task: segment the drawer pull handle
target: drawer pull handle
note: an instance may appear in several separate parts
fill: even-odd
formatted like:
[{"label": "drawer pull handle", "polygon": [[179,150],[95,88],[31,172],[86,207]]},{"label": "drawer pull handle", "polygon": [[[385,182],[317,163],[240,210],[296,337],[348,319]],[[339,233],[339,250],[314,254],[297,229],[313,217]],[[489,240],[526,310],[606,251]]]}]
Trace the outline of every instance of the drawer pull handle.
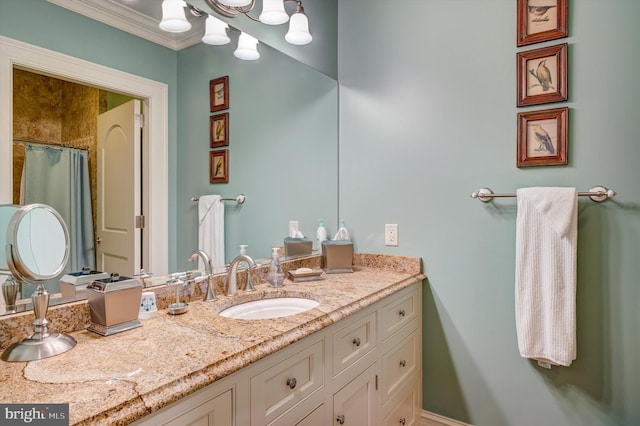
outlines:
[{"label": "drawer pull handle", "polygon": [[353,344],[357,347],[359,347],[361,344],[361,339],[357,337],[353,339]]},{"label": "drawer pull handle", "polygon": [[399,423],[402,426],[404,426],[406,423],[406,419],[404,418],[400,418]]},{"label": "drawer pull handle", "polygon": [[401,360],[400,362],[400,366],[402,367],[406,367],[406,360]]},{"label": "drawer pull handle", "polygon": [[399,311],[399,315],[402,317],[405,317],[406,313],[404,309],[402,309]]},{"label": "drawer pull handle", "polygon": [[297,382],[296,378],[288,378],[286,384],[290,389],[294,389],[296,387],[297,383]]},{"label": "drawer pull handle", "polygon": [[338,415],[336,419],[337,422],[341,425],[343,425],[345,421],[345,416],[343,415]]}]

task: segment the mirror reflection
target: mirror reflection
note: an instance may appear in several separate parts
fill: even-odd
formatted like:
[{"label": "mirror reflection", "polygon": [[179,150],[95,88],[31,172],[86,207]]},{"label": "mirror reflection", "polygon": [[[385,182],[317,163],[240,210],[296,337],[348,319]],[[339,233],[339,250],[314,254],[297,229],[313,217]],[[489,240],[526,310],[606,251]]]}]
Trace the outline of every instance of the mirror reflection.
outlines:
[{"label": "mirror reflection", "polygon": [[43,204],[29,204],[18,209],[9,222],[6,233],[6,246],[8,266],[13,275],[22,282],[33,283],[56,278],[65,267],[68,256],[68,245],[69,239],[67,229],[60,215],[52,208]]},{"label": "mirror reflection", "polygon": [[[266,61],[257,68],[241,68],[238,64],[206,71],[199,65],[203,58],[219,67],[220,59],[199,53],[207,46],[194,47],[195,54],[180,59],[187,71],[181,79],[190,81],[201,80],[228,74],[232,80],[231,90],[230,180],[228,184],[216,185],[209,184],[207,165],[202,164],[203,152],[209,152],[209,111],[181,118],[183,125],[179,140],[179,155],[175,204],[165,209],[176,209],[177,235],[170,236],[175,256],[169,260],[169,272],[196,269],[196,265],[187,261],[190,252],[198,248],[198,204],[190,198],[211,194],[219,194],[229,198],[246,193],[248,201],[241,207],[232,202],[224,204],[225,259],[227,263],[238,254],[240,245],[248,246],[247,253],[257,260],[268,259],[272,245],[283,246],[283,238],[288,235],[288,220],[297,220],[304,235],[313,237],[318,218],[324,217],[330,224],[335,220],[337,196],[337,82],[313,69],[287,57],[279,52],[269,53],[265,44],[263,55]],[[61,161],[58,147],[46,148],[46,142],[57,141],[52,135],[65,134],[64,143],[85,137],[78,130],[86,125],[79,122],[52,131],[42,124],[50,119],[43,110],[53,111],[53,105],[41,105],[43,98],[22,99],[19,107],[14,95],[13,134],[12,150],[14,154],[13,181],[13,202],[19,204],[27,202],[21,194],[24,169],[16,155],[25,157],[28,144],[51,164]],[[123,275],[134,275],[144,268],[145,235],[134,236],[134,242],[126,244],[127,250],[116,248],[112,253],[127,253],[139,266],[128,270],[105,263],[105,259],[117,259],[106,251],[101,256],[101,248],[106,246],[100,232],[97,202],[100,197],[95,188],[100,187],[97,169],[93,170],[99,148],[68,146],[69,150],[87,151],[92,212],[79,228],[94,228],[94,237],[72,231],[71,219],[67,220],[71,236],[71,252],[75,251],[76,237],[89,242],[87,248],[79,250],[86,260],[70,261],[65,274],[77,273],[87,266],[93,271],[117,272]],[[62,91],[51,75],[43,76],[28,70],[15,68],[18,83],[13,94],[41,94],[41,89],[29,89],[26,80],[31,78]],[[207,100],[209,95],[199,84],[185,85],[185,103],[198,103],[193,99]],[[56,113],[59,120],[68,124],[72,118],[82,117],[84,109],[67,106],[70,114]],[[89,89],[61,80],[69,94],[87,94]],[[58,282],[46,283],[54,305],[61,290]],[[264,73],[280,76],[266,85],[255,86]],[[106,218],[104,223],[116,229],[120,226],[119,217],[112,219]],[[131,99],[121,95],[114,103],[121,105]],[[154,212],[148,209],[145,213],[147,222],[152,221]],[[109,105],[118,94],[109,92]],[[100,105],[104,102],[98,89],[96,96]],[[39,134],[30,134],[25,131],[38,128]],[[307,182],[304,177],[310,173],[315,177]],[[27,110],[26,104],[39,109],[35,111]],[[279,209],[268,209],[274,203],[279,205]],[[111,132],[111,137],[119,138],[118,132]],[[28,298],[28,289],[20,294]],[[277,188],[287,185],[287,192]],[[269,61],[270,53],[278,57]],[[44,202],[31,198],[28,202]],[[118,204],[115,213],[122,213]],[[44,114],[48,119],[39,120]]]}]

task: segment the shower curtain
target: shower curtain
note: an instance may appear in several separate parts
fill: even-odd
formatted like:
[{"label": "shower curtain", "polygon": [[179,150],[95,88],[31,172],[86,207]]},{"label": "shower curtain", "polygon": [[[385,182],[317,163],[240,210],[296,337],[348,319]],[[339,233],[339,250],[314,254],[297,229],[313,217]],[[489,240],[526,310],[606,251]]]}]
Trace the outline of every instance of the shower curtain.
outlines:
[{"label": "shower curtain", "polygon": [[81,271],[85,266],[95,270],[95,248],[88,162],[88,151],[70,148],[57,148],[46,146],[26,145],[25,162],[23,170],[21,204],[40,203],[49,205],[59,212],[68,228],[70,240],[70,252],[69,261],[63,273]]}]

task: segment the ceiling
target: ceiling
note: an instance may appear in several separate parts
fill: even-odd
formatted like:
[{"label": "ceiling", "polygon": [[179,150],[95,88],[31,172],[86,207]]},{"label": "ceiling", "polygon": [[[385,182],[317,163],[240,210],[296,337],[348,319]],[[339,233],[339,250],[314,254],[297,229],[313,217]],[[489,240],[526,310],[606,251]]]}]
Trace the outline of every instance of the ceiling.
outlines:
[{"label": "ceiling", "polygon": [[46,0],[49,2],[121,30],[174,50],[179,50],[200,42],[204,31],[204,19],[196,18],[189,13],[185,14],[192,25],[191,31],[183,33],[170,33],[160,30],[159,25],[162,15],[161,0]]}]

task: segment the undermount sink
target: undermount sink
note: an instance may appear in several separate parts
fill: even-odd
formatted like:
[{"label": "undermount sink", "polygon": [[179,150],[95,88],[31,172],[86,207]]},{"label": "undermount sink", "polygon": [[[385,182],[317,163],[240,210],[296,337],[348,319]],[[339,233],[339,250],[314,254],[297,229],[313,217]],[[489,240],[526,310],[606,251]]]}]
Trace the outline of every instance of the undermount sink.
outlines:
[{"label": "undermount sink", "polygon": [[319,302],[310,299],[293,297],[278,297],[251,301],[235,305],[227,308],[218,313],[226,318],[251,320],[254,319],[266,319],[284,317],[301,313],[319,306]]}]

